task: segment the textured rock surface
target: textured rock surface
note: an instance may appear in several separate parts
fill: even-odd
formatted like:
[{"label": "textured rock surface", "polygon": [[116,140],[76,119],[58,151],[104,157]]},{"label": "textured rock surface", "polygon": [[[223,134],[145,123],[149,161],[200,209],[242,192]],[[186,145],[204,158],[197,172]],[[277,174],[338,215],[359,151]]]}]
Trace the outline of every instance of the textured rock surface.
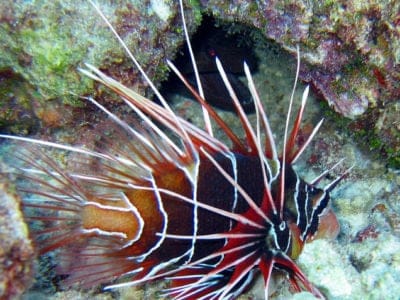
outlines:
[{"label": "textured rock surface", "polygon": [[20,200],[16,193],[11,190],[11,186],[4,177],[0,177],[0,299],[17,299],[31,284],[33,277],[33,265],[34,251],[28,236],[28,230],[23,220],[20,208]]},{"label": "textured rock surface", "polygon": [[216,1],[204,1],[205,6],[216,14],[220,14],[224,19],[233,18],[252,24],[263,31],[267,37],[274,40],[293,51],[295,45],[299,44],[305,58],[311,68],[303,73],[303,77],[314,84],[326,97],[329,103],[333,105],[337,111],[346,116],[353,117],[363,113],[368,105],[376,106],[378,101],[384,100],[389,101],[399,97],[399,65],[400,61],[399,26],[399,14],[400,4],[396,1],[360,1],[355,0],[346,2],[336,1],[268,1],[261,4],[250,4],[253,2],[238,1],[234,4],[222,6]]},{"label": "textured rock surface", "polygon": [[[300,46],[303,59],[301,78],[311,84],[335,111],[354,120],[345,124],[370,149],[376,149],[393,166],[400,166],[400,108],[400,4],[397,0],[374,1],[304,1],[300,0],[259,2],[238,0],[224,3],[212,1],[191,2],[187,17],[192,33],[200,18],[200,9],[212,14],[225,21],[237,21],[259,28],[262,34],[293,53],[296,45]],[[2,104],[0,111],[0,128],[18,134],[25,134],[60,127],[78,127],[95,121],[90,109],[79,109],[83,104],[77,96],[95,95],[104,97],[104,90],[88,80],[76,70],[86,62],[94,64],[140,92],[150,92],[108,29],[87,1],[77,6],[74,1],[6,1],[0,15],[0,92]],[[166,77],[165,57],[172,58],[182,42],[182,32],[175,2],[165,1],[129,2],[123,0],[102,6],[105,13],[152,78],[157,82]],[[107,99],[110,106],[116,106],[115,99]]]},{"label": "textured rock surface", "polygon": [[[78,96],[100,94],[105,91],[100,87],[95,87],[92,81],[78,71],[78,67],[84,67],[84,63],[90,63],[106,71],[128,85],[143,93],[149,91],[128,57],[111,32],[87,0],[77,5],[76,1],[24,1],[4,1],[0,14],[0,94],[4,96],[1,100],[0,119],[0,127],[17,134],[26,134],[37,130],[37,123],[46,128],[56,128],[62,126],[75,126],[84,122],[84,112],[78,109],[83,105]],[[175,52],[182,42],[181,18],[177,13],[177,2],[148,1],[116,1],[101,5],[102,9],[149,76],[157,82],[166,77],[166,66],[163,59],[173,57]],[[187,16],[189,24],[193,24],[194,15],[188,11]],[[25,117],[24,127],[20,122],[21,116]],[[197,24],[201,18],[197,15]]]},{"label": "textured rock surface", "polygon": [[302,67],[301,78],[312,84],[318,92],[339,114],[355,120],[349,125],[369,148],[380,150],[382,155],[388,158],[391,165],[400,167],[400,128],[399,121],[400,115],[400,2],[395,0],[375,1],[304,1],[300,0],[284,1],[232,1],[224,5],[219,1],[201,1],[206,9],[225,20],[237,20],[258,27],[266,37],[274,40],[291,52],[295,52],[295,45],[299,45],[305,62]]}]

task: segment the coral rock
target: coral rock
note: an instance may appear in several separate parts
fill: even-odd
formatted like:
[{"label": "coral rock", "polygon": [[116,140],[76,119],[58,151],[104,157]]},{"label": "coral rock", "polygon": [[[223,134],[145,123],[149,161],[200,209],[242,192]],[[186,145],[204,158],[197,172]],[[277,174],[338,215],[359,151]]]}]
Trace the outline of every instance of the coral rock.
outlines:
[{"label": "coral rock", "polygon": [[19,208],[20,200],[16,194],[10,191],[10,187],[2,178],[0,181],[0,299],[16,299],[28,288],[31,282],[32,278],[34,252],[30,241],[28,237],[28,233],[27,228],[24,222]]}]

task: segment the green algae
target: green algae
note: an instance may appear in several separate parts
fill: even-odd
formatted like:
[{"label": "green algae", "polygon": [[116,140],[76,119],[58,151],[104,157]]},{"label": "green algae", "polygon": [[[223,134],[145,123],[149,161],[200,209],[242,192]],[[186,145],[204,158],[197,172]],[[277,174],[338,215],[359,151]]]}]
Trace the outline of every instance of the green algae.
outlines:
[{"label": "green algae", "polygon": [[[25,106],[27,115],[35,115],[34,107],[48,107],[47,102],[56,100],[70,110],[77,107],[83,107],[84,103],[80,98],[82,96],[102,94],[102,88],[97,88],[92,81],[80,73],[78,69],[89,63],[101,68],[117,78],[124,78],[140,92],[147,93],[148,87],[136,70],[132,72],[132,62],[127,59],[123,49],[89,2],[84,2],[79,5],[74,1],[58,1],[50,2],[41,0],[33,2],[19,1],[5,3],[4,11],[13,11],[0,25],[0,70],[9,69],[34,90],[30,94],[30,105]],[[120,33],[125,42],[150,76],[157,83],[167,78],[169,71],[164,61],[165,57],[173,58],[175,52],[183,39],[181,22],[177,16],[177,3],[173,1],[165,2],[152,1],[148,3],[140,1],[134,2],[118,1],[111,4],[103,3],[99,4],[104,12]],[[191,32],[197,27],[201,20],[200,2],[192,1],[189,5],[187,16],[191,20],[189,28]],[[3,117],[0,121],[6,126],[15,121],[5,112],[13,108],[13,100],[7,96],[5,88],[2,99]],[[12,130],[16,133],[24,130]]]},{"label": "green algae", "polygon": [[[71,28],[60,23],[57,16],[53,13],[49,13],[51,9],[55,10],[60,9],[56,4],[47,6],[43,3],[38,2],[35,7],[37,15],[44,15],[47,17],[32,18],[15,28],[11,27],[5,23],[1,23],[2,31],[2,44],[13,45],[14,52],[2,50],[3,55],[0,61],[0,65],[9,67],[16,73],[23,77],[28,83],[36,88],[38,93],[34,100],[39,102],[59,98],[63,98],[64,103],[77,106],[80,102],[76,100],[76,96],[72,97],[71,93],[81,94],[88,91],[92,87],[92,83],[88,80],[81,80],[77,73],[76,68],[85,56],[86,48],[79,43],[75,43],[71,36]],[[32,13],[33,8],[25,6],[21,3],[14,8],[23,10],[25,14]],[[25,63],[21,65],[21,57],[24,57]]]}]

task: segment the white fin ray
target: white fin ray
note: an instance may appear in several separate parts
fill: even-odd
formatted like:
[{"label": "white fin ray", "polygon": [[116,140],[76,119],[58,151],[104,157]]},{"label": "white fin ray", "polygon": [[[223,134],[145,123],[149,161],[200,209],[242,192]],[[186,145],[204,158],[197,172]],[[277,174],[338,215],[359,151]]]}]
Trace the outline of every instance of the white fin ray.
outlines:
[{"label": "white fin ray", "polygon": [[224,83],[233,102],[238,114],[244,130],[246,135],[246,138],[248,145],[253,150],[257,149],[257,139],[253,129],[245,113],[241,104],[228,79],[224,69],[220,60],[216,56],[216,65],[220,75]]},{"label": "white fin ray", "polygon": [[[252,257],[256,252],[257,254],[257,250],[256,250],[249,252],[245,255],[227,264],[226,264],[222,267],[217,266],[215,269],[209,272],[195,282],[191,283],[191,287],[189,286],[188,285],[188,290],[194,289],[197,285],[201,284],[204,282],[206,282],[215,275],[235,265],[239,264],[248,258]],[[179,298],[179,296],[184,296],[186,292],[182,290],[182,292],[175,296],[175,297]]]},{"label": "white fin ray", "polygon": [[290,98],[289,106],[286,119],[285,126],[283,145],[282,158],[282,162],[280,174],[281,174],[280,181],[279,197],[280,201],[280,206],[279,204],[280,210],[279,215],[281,220],[283,220],[283,213],[285,194],[285,183],[286,163],[287,147],[290,118],[291,117],[295,93],[299,76],[300,68],[300,51],[297,45],[297,59],[296,74],[295,79]]},{"label": "white fin ray", "polygon": [[[228,150],[227,146],[211,136],[206,132],[198,128],[192,124],[179,117],[173,113],[172,114],[163,107],[162,107],[123,85],[119,82],[108,76],[90,64],[86,64],[86,65],[90,71],[86,70],[81,70],[84,74],[108,87],[121,96],[124,101],[132,102],[131,105],[136,106],[141,110],[166,126],[182,138],[182,142],[186,139],[190,139],[190,143],[193,143],[188,134],[193,136],[204,144],[208,145],[217,151],[224,149]],[[186,151],[183,153],[195,156],[196,150],[188,152]],[[178,129],[181,127],[184,128],[184,132]],[[183,152],[180,149],[179,152]]]},{"label": "white fin ray", "polygon": [[196,152],[193,144],[187,132],[182,125],[179,119],[175,114],[165,99],[161,94],[155,85],[146,73],[125,43],[112,25],[100,9],[92,0],[88,0],[92,5],[103,20],[110,29],[131,60],[135,65],[140,72],[143,77],[162,104],[165,109],[174,120],[175,125],[177,126],[177,130],[182,134],[183,141],[185,145],[185,152],[192,154]]},{"label": "white fin ray", "polygon": [[4,138],[17,141],[27,142],[33,144],[40,145],[52,148],[83,154],[93,157],[113,161],[115,161],[115,158],[109,155],[102,153],[83,148],[66,145],[58,143],[50,142],[42,140],[31,138],[16,136],[0,134],[0,138]]},{"label": "white fin ray", "polygon": [[319,175],[311,181],[311,185],[315,185],[316,184],[324,177],[330,172],[339,166],[339,165],[346,159],[342,158],[330,168],[326,170]]},{"label": "white fin ray", "polygon": [[232,186],[234,186],[252,209],[265,220],[270,224],[272,224],[271,220],[269,219],[261,209],[241,186],[236,182],[234,178],[227,173],[223,168],[204,148],[200,148],[200,150],[207,158],[218,170],[224,177],[224,178],[230,182]]},{"label": "white fin ray", "polygon": [[[265,191],[269,200],[270,205],[275,214],[277,212],[275,204],[272,200],[273,198],[271,194],[270,187],[270,182],[274,181],[274,176],[271,169],[266,157],[261,148],[261,135],[259,127],[259,117],[261,116],[262,121],[267,141],[270,145],[272,152],[272,160],[279,166],[279,162],[275,143],[269,123],[268,119],[263,108],[262,104],[256,89],[252,76],[248,67],[246,63],[244,63],[244,68],[245,72],[248,82],[249,89],[251,93],[255,103],[257,118],[257,150],[260,161],[264,184]],[[270,179],[268,179],[266,172],[266,166],[270,177]]]},{"label": "white fin ray", "polygon": [[[225,233],[218,233],[216,234],[196,235],[195,237],[196,239],[207,240],[212,240],[227,239],[227,238],[231,239],[239,238],[237,239],[250,238],[259,238],[263,236],[263,234],[257,233],[252,234],[248,234],[232,233],[233,234]],[[166,233],[165,236],[167,238],[175,239],[190,240],[194,238],[193,236],[189,235],[180,235],[170,234]],[[156,234],[161,236],[161,233]]]},{"label": "white fin ray", "polygon": [[[229,211],[224,210],[201,202],[198,202],[192,199],[180,194],[167,189],[162,188],[158,188],[159,192],[176,198],[188,203],[195,205],[201,208],[220,215],[231,219],[246,225],[249,225],[260,229],[265,228],[259,224],[254,222],[240,214],[233,213]],[[149,187],[142,186],[138,186],[130,183],[129,187],[136,189],[148,190],[153,191],[153,188]]]},{"label": "white fin ray", "polygon": [[[186,43],[189,53],[191,59],[192,65],[196,80],[199,95],[204,99],[204,93],[199,74],[197,65],[190,41],[186,23],[184,9],[182,0],[179,1],[182,20]],[[210,136],[213,136],[213,132],[210,117],[208,112],[203,106],[202,108],[204,121],[206,130]]]}]

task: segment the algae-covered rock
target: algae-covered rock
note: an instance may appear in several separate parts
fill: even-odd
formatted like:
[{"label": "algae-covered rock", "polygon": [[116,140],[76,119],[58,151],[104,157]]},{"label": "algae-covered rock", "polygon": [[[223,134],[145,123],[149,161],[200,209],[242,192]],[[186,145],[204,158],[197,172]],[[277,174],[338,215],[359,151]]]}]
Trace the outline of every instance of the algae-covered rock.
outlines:
[{"label": "algae-covered rock", "polygon": [[[377,149],[392,166],[400,166],[400,129],[397,121],[400,92],[400,3],[394,0],[376,1],[298,1],[274,1],[261,2],[247,1],[187,1],[187,21],[192,33],[201,20],[200,12],[207,12],[224,21],[238,21],[258,28],[265,37],[273,40],[292,53],[300,45],[303,61],[300,77],[311,84],[319,93],[338,113],[354,120],[349,125],[359,139],[370,149]],[[1,99],[0,126],[6,131],[18,134],[25,134],[39,131],[41,125],[47,128],[56,128],[61,126],[76,127],[92,121],[87,110],[75,109],[84,104],[78,97],[91,95],[104,96],[104,90],[80,74],[77,67],[83,67],[85,63],[92,63],[141,93],[150,91],[112,34],[90,4],[84,1],[78,5],[73,1],[20,1],[5,1],[0,16],[0,95],[6,95]],[[165,58],[172,59],[182,43],[182,30],[176,1],[120,1],[109,3],[98,2],[103,11],[156,84],[165,79],[168,72],[164,62]],[[18,81],[18,86],[4,84],[4,78],[9,78],[10,73],[13,81]],[[55,114],[61,108],[66,113],[62,115]]]},{"label": "algae-covered rock", "polygon": [[260,29],[266,37],[275,41],[283,47],[293,53],[298,45],[301,50],[303,61],[300,77],[311,84],[335,111],[344,116],[353,120],[350,126],[368,149],[378,149],[391,165],[396,167],[400,167],[400,127],[398,121],[400,114],[398,108],[400,101],[400,2],[395,0],[373,1],[304,1],[300,0],[282,1],[235,1],[223,4],[219,1],[201,1],[207,11],[225,20],[238,20]]},{"label": "algae-covered rock", "polygon": [[[77,69],[87,63],[95,65],[141,93],[149,92],[148,87],[143,80],[123,49],[89,1],[78,2],[72,1],[19,1],[5,1],[0,12],[0,81],[1,106],[4,113],[0,115],[0,124],[5,123],[4,127],[8,128],[18,121],[18,117],[5,113],[14,107],[24,107],[30,117],[44,122],[44,126],[57,127],[70,123],[74,126],[82,113],[72,109],[84,105],[79,96],[95,95],[104,92],[95,87],[93,81],[82,75]],[[182,44],[181,20],[177,12],[177,3],[173,1],[116,1],[112,2],[99,2],[99,6],[151,78],[157,83],[166,76],[165,57],[172,58],[178,46]],[[10,73],[15,81],[21,82],[19,86],[11,90],[9,85],[2,85],[1,83]],[[64,106],[60,110],[74,111],[75,117],[53,116],[59,104]],[[198,13],[194,19],[195,10],[187,11],[187,19],[189,23],[189,29],[193,30],[192,23],[200,20]],[[16,97],[20,87],[28,86],[34,93],[29,93],[29,97]],[[15,127],[11,132],[23,134],[23,130],[18,131]],[[47,115],[52,115],[49,122]]]}]

